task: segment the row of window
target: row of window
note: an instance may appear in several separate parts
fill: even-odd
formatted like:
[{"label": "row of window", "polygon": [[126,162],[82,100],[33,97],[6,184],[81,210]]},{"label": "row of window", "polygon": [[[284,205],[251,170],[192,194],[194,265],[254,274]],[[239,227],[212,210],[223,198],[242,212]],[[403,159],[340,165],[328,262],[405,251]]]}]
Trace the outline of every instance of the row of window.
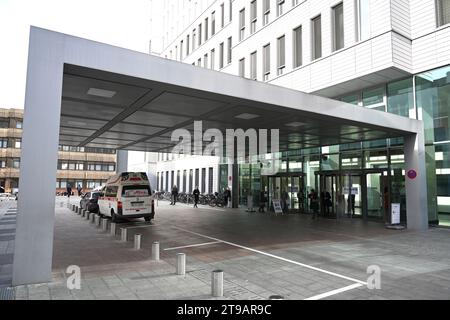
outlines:
[{"label": "row of window", "polygon": [[114,163],[92,163],[59,160],[58,163],[58,170],[65,170],[86,171],[106,171],[113,172],[116,170],[115,165]]},{"label": "row of window", "polygon": [[105,180],[74,180],[58,179],[56,183],[56,188],[59,189],[66,189],[69,185],[71,186],[73,190],[71,191],[76,192],[77,186],[81,186],[82,189],[93,189],[102,185],[107,181]]},{"label": "row of window", "polygon": [[0,159],[0,168],[10,168],[19,169],[20,167],[20,158],[13,158],[11,159]]},{"label": "row of window", "polygon": [[11,128],[22,129],[23,127],[23,123],[22,119],[8,118],[0,118],[0,128]]},{"label": "row of window", "polygon": [[21,147],[21,139],[17,138],[0,138],[0,148],[13,148],[20,149]]},{"label": "row of window", "polygon": [[59,151],[73,152],[88,153],[96,153],[111,154],[115,154],[117,150],[112,149],[102,148],[82,147],[69,146],[63,145],[59,145]]},{"label": "row of window", "polygon": [[213,186],[213,167],[208,167],[208,185],[206,185],[207,178],[206,173],[206,168],[201,168],[201,183],[199,186],[200,178],[200,169],[189,169],[189,177],[188,174],[188,170],[177,170],[175,178],[175,171],[171,171],[157,172],[157,189],[160,191],[170,191],[174,185],[177,186],[179,192],[192,193],[195,187],[198,187],[200,192],[203,193],[207,192],[212,195],[214,189]]},{"label": "row of window", "polygon": [[[176,44],[174,51],[170,50],[169,54],[169,58],[178,60],[182,61],[184,57],[186,57],[192,53],[210,38],[216,34],[216,13],[217,12],[213,11],[210,16],[206,17],[202,23],[198,24],[197,28],[193,29],[191,34],[186,35],[186,39],[180,40],[179,47]],[[225,28],[225,3],[220,4],[220,28]],[[234,0],[229,0],[229,21],[233,20],[232,19],[232,1]]]}]

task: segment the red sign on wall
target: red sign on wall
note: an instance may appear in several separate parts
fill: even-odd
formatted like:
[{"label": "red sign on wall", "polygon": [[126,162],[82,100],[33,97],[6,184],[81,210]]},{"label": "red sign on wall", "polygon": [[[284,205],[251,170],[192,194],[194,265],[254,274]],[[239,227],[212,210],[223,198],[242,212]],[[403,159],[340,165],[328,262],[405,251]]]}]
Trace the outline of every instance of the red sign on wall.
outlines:
[{"label": "red sign on wall", "polygon": [[408,178],[412,180],[416,179],[418,174],[417,175],[417,171],[413,170],[409,170],[407,174]]}]

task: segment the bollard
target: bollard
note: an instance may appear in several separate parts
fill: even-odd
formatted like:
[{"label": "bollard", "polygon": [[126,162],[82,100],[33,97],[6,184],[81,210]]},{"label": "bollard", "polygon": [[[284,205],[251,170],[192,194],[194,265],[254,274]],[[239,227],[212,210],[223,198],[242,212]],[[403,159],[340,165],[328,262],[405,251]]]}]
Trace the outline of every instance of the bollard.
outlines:
[{"label": "bollard", "polygon": [[122,242],[126,242],[127,240],[127,229],[125,228],[120,228],[121,232],[121,240]]},{"label": "bollard", "polygon": [[157,261],[159,261],[160,257],[160,247],[159,242],[153,242],[152,247],[152,260]]},{"label": "bollard", "polygon": [[80,209],[77,205],[76,208],[76,212],[79,216],[81,213],[81,207]]},{"label": "bollard", "polygon": [[101,223],[102,231],[106,232],[108,229],[108,219],[104,218],[101,218]]},{"label": "bollard", "polygon": [[75,211],[75,205],[72,205],[72,211],[76,212]]},{"label": "bollard", "polygon": [[82,212],[82,217],[85,218],[87,213],[87,211],[85,208]]},{"label": "bollard", "polygon": [[92,215],[91,213],[90,221],[91,223],[95,223],[95,218],[96,214],[94,212]]},{"label": "bollard", "polygon": [[177,269],[176,271],[177,275],[185,275],[186,265],[186,255],[183,253],[178,253],[177,256]]},{"label": "bollard", "polygon": [[110,225],[110,234],[113,236],[117,235],[116,234],[116,224],[115,222],[111,222]]},{"label": "bollard", "polygon": [[222,297],[223,295],[223,271],[221,270],[214,270],[212,273],[212,282],[211,280],[212,286],[212,296],[215,297]]},{"label": "bollard", "polygon": [[134,249],[136,250],[140,250],[141,248],[141,234],[135,234],[134,237]]},{"label": "bollard", "polygon": [[101,227],[101,221],[102,219],[100,215],[95,215],[97,216],[96,220],[97,218],[96,223],[96,227],[99,228]]},{"label": "bollard", "polygon": [[90,219],[90,214],[92,214],[88,211],[86,211],[85,219],[88,220]]}]

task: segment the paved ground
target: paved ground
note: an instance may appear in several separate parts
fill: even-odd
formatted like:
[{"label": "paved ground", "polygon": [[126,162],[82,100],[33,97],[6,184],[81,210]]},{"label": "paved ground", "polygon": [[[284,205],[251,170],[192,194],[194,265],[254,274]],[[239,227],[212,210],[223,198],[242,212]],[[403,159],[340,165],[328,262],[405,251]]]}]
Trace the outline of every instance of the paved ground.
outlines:
[{"label": "paved ground", "polygon": [[[288,299],[450,299],[450,229],[431,229],[426,232],[393,231],[385,229],[383,225],[356,220],[313,220],[307,215],[278,215],[253,213],[249,214],[239,210],[223,209],[206,207],[195,209],[182,205],[172,206],[160,201],[153,226],[141,221],[122,224],[128,231],[128,243],[119,242],[119,236],[113,237],[67,209],[64,203],[65,199],[57,199],[52,283],[17,287],[15,294],[17,299],[211,299],[211,272],[216,269],[224,270],[224,299],[267,299],[272,295],[281,295]],[[66,286],[66,268],[71,265],[80,265],[82,275],[81,290],[68,290]],[[367,267],[373,265],[379,266],[381,270],[381,290],[369,290],[366,283],[368,278]],[[187,276],[175,276],[176,254],[180,252],[187,254]],[[161,242],[161,260],[157,262],[150,260],[150,247],[155,240]],[[132,241],[135,233],[142,234],[142,250],[134,251]]]},{"label": "paved ground", "polygon": [[14,200],[2,200],[0,203],[0,288],[7,287],[11,285],[12,273],[12,267],[16,221],[17,210],[16,208],[17,202]]}]

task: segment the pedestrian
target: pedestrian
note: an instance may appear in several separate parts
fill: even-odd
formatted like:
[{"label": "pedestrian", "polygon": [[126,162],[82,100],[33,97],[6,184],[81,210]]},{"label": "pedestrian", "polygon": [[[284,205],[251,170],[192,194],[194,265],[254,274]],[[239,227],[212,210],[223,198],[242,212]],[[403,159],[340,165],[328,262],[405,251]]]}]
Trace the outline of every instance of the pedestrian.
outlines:
[{"label": "pedestrian", "polygon": [[69,199],[72,193],[72,187],[70,183],[68,183],[67,186],[67,193]]},{"label": "pedestrian", "polygon": [[258,212],[264,213],[265,212],[264,210],[266,206],[267,200],[267,192],[266,190],[262,190],[260,193],[260,199]]},{"label": "pedestrian", "polygon": [[310,201],[310,208],[313,212],[313,219],[315,219],[317,215],[319,207],[319,201],[317,193],[316,194],[315,189],[311,189],[310,193],[309,193],[308,197]]},{"label": "pedestrian", "polygon": [[301,188],[299,192],[298,190],[297,196],[299,207],[299,212],[302,213],[304,212],[304,202],[305,200],[303,188],[302,190]]},{"label": "pedestrian", "polygon": [[231,192],[229,188],[228,187],[225,191],[224,189],[224,197],[225,207],[228,207],[228,204],[231,199]]},{"label": "pedestrian", "polygon": [[200,192],[198,188],[198,186],[196,186],[193,192],[194,200],[194,208],[198,208],[198,205]]},{"label": "pedestrian", "polygon": [[79,194],[77,195],[81,197],[82,193],[82,188],[80,184],[79,183],[77,189],[78,193]]},{"label": "pedestrian", "polygon": [[171,192],[171,196],[172,200],[171,205],[175,205],[177,200],[178,194],[178,189],[176,185],[174,185]]},{"label": "pedestrian", "polygon": [[281,201],[282,209],[283,213],[288,213],[288,205],[289,195],[287,191],[283,190],[282,189],[281,196]]},{"label": "pedestrian", "polygon": [[332,206],[333,205],[332,200],[331,194],[326,190],[325,189],[324,195],[324,199],[325,213],[327,217],[330,213],[330,209]]}]

